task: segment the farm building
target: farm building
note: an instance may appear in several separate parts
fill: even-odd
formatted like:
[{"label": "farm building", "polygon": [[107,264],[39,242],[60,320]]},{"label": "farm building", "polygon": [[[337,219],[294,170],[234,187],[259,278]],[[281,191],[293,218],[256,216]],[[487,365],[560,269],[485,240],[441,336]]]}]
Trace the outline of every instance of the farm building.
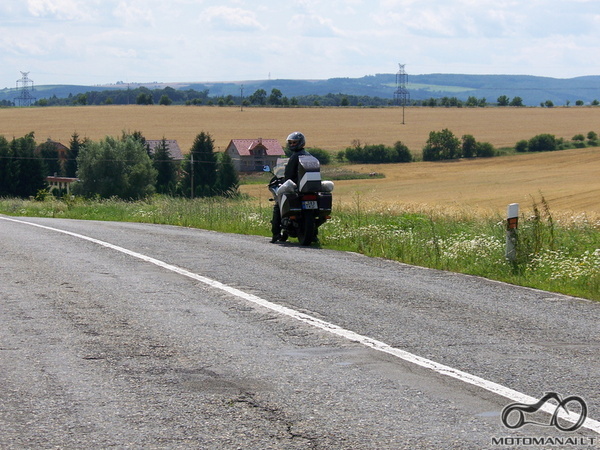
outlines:
[{"label": "farm building", "polygon": [[[181,150],[177,141],[175,140],[165,140],[170,156],[175,160],[183,160],[184,158]],[[158,147],[162,144],[162,140],[146,140],[146,142],[150,155],[153,155],[157,147]]]},{"label": "farm building", "polygon": [[74,182],[78,181],[78,178],[63,177],[55,176],[49,176],[45,178],[49,188],[49,193],[55,190],[59,193],[62,191],[66,191],[67,195],[71,194],[70,193],[70,185]]},{"label": "farm building", "polygon": [[265,139],[260,138],[256,139],[232,139],[227,147],[226,152],[232,159],[235,167],[239,172],[251,172],[262,171],[265,165],[275,166],[277,159],[285,156],[284,150],[277,139]]}]

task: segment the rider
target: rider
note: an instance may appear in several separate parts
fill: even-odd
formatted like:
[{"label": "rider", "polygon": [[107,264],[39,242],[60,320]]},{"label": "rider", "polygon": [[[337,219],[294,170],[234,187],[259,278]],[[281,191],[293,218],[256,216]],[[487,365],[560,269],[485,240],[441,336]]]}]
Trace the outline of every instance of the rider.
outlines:
[{"label": "rider", "polygon": [[[300,132],[297,131],[290,134],[287,138],[287,145],[292,154],[289,159],[286,166],[283,181],[291,180],[298,185],[298,177],[299,159],[300,155],[310,155],[304,148],[305,146],[305,136]],[[272,236],[271,243],[275,243],[281,239],[281,215],[279,205],[275,202],[273,211],[272,224]]]}]

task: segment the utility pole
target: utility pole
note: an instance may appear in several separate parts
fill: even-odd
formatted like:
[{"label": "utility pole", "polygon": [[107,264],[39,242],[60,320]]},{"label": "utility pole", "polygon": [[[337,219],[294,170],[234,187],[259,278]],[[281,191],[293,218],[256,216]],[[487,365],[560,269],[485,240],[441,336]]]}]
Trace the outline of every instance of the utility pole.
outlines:
[{"label": "utility pole", "polygon": [[243,107],[244,95],[243,97],[244,91],[244,86],[242,83],[240,90],[240,107],[241,107],[240,111],[243,111]]},{"label": "utility pole", "polygon": [[396,76],[396,89],[394,93],[394,96],[397,104],[402,106],[402,124],[405,124],[405,107],[410,97],[409,91],[406,88],[408,77],[405,71],[405,64],[399,64],[399,70]]},{"label": "utility pole", "polygon": [[28,78],[29,72],[21,72],[22,76],[21,80],[17,80],[16,85],[18,91],[20,88],[20,96],[15,99],[18,103],[18,106],[30,106],[37,100],[30,94],[34,89],[33,85],[33,81]]},{"label": "utility pole", "polygon": [[191,186],[191,199],[194,199],[194,155],[193,150],[190,155],[190,166]]}]

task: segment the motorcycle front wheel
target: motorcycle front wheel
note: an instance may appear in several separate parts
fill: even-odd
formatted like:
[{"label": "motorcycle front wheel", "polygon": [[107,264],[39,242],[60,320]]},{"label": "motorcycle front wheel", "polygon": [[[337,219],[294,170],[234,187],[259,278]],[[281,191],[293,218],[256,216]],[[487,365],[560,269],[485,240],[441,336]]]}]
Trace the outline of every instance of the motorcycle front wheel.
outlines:
[{"label": "motorcycle front wheel", "polygon": [[298,238],[301,245],[305,246],[309,246],[313,242],[316,228],[315,225],[315,216],[313,211],[304,211],[303,215],[300,229],[298,234]]}]

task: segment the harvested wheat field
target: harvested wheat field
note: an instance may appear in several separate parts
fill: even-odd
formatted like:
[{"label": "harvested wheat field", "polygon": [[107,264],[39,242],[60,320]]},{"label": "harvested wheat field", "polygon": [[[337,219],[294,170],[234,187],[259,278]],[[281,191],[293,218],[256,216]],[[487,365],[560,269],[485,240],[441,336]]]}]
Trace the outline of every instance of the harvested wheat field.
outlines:
[{"label": "harvested wheat field", "polygon": [[[396,207],[416,211],[447,213],[454,215],[504,214],[509,203],[520,203],[522,211],[530,210],[535,201],[539,206],[544,198],[552,213],[566,221],[573,215],[580,221],[582,213],[588,215],[588,219],[600,222],[600,148],[587,148],[535,154],[526,154],[493,158],[439,162],[420,162],[404,164],[374,165],[356,165],[352,169],[362,172],[377,172],[385,174],[385,178],[344,181],[336,181],[334,196],[338,202],[366,209],[384,209]],[[269,194],[264,186],[242,186],[243,191],[266,201]]]},{"label": "harvested wheat field", "polygon": [[596,216],[600,213],[600,148],[587,148],[535,154],[526,154],[494,158],[440,162],[422,162],[406,164],[367,166],[357,166],[357,170],[382,172],[386,175],[386,179],[360,180],[349,182],[337,182],[337,190],[344,198],[361,196],[365,199],[377,199],[379,203],[387,205],[421,203],[442,208],[451,208],[456,211],[475,210],[482,212],[505,212],[508,204],[517,203],[528,210],[535,202],[540,204],[543,197],[553,212],[578,213],[586,212]]},{"label": "harvested wheat field", "polygon": [[147,106],[130,105],[126,106],[98,106],[0,109],[0,134],[10,139],[34,131],[37,141],[42,142],[49,138],[67,144],[74,131],[82,137],[98,140],[108,135],[120,136],[123,131],[141,131],[147,139],[177,139],[184,153],[189,150],[196,135],[202,131],[210,133],[218,150],[223,150],[233,138],[273,138],[283,141],[291,131],[300,130],[307,136],[307,145],[333,151],[343,150],[356,140],[363,143],[392,145],[397,141],[402,141],[414,152],[420,153],[430,132],[449,128],[457,137],[470,133],[479,141],[488,141],[498,148],[512,146],[521,139],[528,139],[540,133],[550,133],[566,139],[592,131],[600,132],[600,108],[435,108],[415,107],[406,109],[404,126],[401,108],[246,108],[242,111],[237,107]]},{"label": "harvested wheat field", "polygon": [[[419,154],[430,132],[448,128],[458,137],[469,133],[479,141],[491,142],[497,148],[513,146],[518,141],[546,132],[568,140],[577,134],[600,133],[600,108],[583,107],[561,108],[407,108],[403,125],[401,108],[246,108],[242,111],[237,107],[151,106],[98,106],[0,109],[0,134],[10,139],[34,131],[38,143],[49,138],[67,144],[73,132],[96,141],[109,135],[118,137],[124,131],[140,131],[148,139],[177,139],[184,153],[189,150],[196,135],[202,131],[211,133],[217,150],[223,151],[232,138],[275,138],[283,142],[290,131],[301,130],[307,137],[307,145],[336,152],[349,146],[356,140],[362,143],[392,145],[397,141],[403,141],[415,154]],[[508,203],[517,202],[525,207],[544,196],[552,210],[600,213],[600,149],[582,149],[540,154],[530,154],[490,159],[374,166],[357,166],[355,170],[385,173],[386,179],[336,182],[337,201],[367,204],[427,204],[443,208],[462,208],[503,211]],[[266,198],[266,188],[259,186],[243,186],[244,191]]]}]

